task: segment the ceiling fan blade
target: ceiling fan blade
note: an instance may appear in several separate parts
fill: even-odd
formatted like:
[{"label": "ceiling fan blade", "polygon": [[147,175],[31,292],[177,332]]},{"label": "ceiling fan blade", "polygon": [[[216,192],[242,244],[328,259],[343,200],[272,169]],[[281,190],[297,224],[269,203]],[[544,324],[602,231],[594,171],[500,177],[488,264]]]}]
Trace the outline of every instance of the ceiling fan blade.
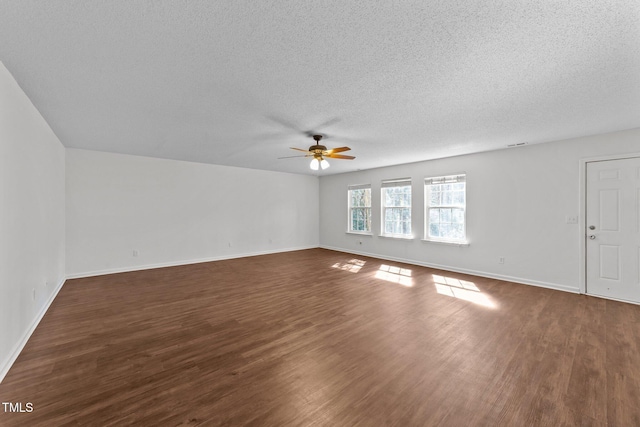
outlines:
[{"label": "ceiling fan blade", "polygon": [[301,149],[293,147],[290,147],[291,149],[299,151],[306,152],[308,153],[310,151],[306,149]]},{"label": "ceiling fan blade", "polygon": [[267,119],[278,124],[284,128],[294,131],[297,133],[311,137],[316,134],[322,133],[324,136],[324,133],[319,131],[324,128],[328,127],[342,120],[338,117],[331,118],[317,125],[306,130],[300,127],[297,122],[273,115],[269,115],[264,117],[268,118]]},{"label": "ceiling fan blade", "polygon": [[271,116],[266,116],[266,118],[276,123],[277,123],[283,127],[298,132],[296,133],[305,134],[305,131],[301,130],[296,124],[292,122],[282,118],[276,116],[270,115]]},{"label": "ceiling fan blade", "polygon": [[317,131],[327,127],[328,127],[336,123],[341,121],[341,119],[337,117],[333,117],[333,118],[327,120],[311,128],[311,129],[304,132],[307,136],[311,137],[316,134],[321,133],[326,137],[327,136],[323,132],[319,132]]},{"label": "ceiling fan blade", "polygon": [[334,154],[335,153],[347,151],[352,150],[348,147],[337,147],[339,148],[329,149],[331,150],[326,150],[326,155]]},{"label": "ceiling fan blade", "polygon": [[294,158],[305,157],[309,157],[313,155],[309,154],[308,155],[304,155],[288,156],[276,158],[279,159],[283,159]]},{"label": "ceiling fan blade", "polygon": [[327,120],[326,121],[315,126],[315,128],[324,128],[332,125],[341,121],[342,120],[338,117],[334,117]]},{"label": "ceiling fan blade", "polygon": [[329,154],[324,157],[339,159],[347,159],[351,160],[356,158],[353,156],[344,155],[336,154]]}]

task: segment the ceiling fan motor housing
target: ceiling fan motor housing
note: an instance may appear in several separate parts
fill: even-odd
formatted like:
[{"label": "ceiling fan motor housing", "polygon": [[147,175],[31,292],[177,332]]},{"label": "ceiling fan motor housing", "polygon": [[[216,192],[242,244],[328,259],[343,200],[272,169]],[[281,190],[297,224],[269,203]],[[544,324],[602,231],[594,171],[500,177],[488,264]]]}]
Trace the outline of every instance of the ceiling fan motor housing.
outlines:
[{"label": "ceiling fan motor housing", "polygon": [[327,150],[327,148],[325,146],[316,144],[310,147],[309,146],[309,151],[318,154],[322,154],[322,152]]},{"label": "ceiling fan motor housing", "polygon": [[309,152],[310,152],[314,153],[314,157],[317,158],[322,159],[322,153],[327,150],[325,146],[319,144],[320,141],[323,137],[324,136],[319,134],[315,134],[314,133],[313,138],[316,142],[316,144],[310,147],[309,148]]}]

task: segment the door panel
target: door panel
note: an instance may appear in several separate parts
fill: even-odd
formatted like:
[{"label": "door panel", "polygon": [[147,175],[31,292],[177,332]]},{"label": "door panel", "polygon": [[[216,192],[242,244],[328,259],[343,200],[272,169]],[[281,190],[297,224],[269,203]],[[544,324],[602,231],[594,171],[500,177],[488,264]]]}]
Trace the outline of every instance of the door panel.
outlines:
[{"label": "door panel", "polygon": [[600,245],[600,278],[602,279],[619,280],[620,263],[619,250],[619,246],[604,245]]},{"label": "door panel", "polygon": [[586,225],[586,289],[589,294],[636,302],[640,302],[640,158],[625,159],[591,162],[587,162]]},{"label": "door panel", "polygon": [[620,212],[619,201],[619,190],[608,189],[610,190],[600,190],[599,208],[600,210],[600,218],[599,222],[601,231],[619,231]]}]

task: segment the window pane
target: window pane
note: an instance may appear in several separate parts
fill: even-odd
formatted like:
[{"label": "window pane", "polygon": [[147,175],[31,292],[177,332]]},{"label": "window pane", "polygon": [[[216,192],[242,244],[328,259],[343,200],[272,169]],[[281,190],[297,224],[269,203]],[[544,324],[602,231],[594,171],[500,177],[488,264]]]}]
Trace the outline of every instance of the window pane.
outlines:
[{"label": "window pane", "polygon": [[409,186],[405,187],[404,188],[404,206],[410,207],[411,205],[411,187]]},{"label": "window pane", "polygon": [[384,225],[384,229],[385,233],[391,233],[391,229],[393,221],[392,214],[392,209],[388,208],[385,208],[383,214],[384,212],[384,219],[383,217]]},{"label": "window pane", "polygon": [[449,209],[443,208],[445,209],[440,209],[440,222],[443,223],[447,223],[451,222],[451,209]]},{"label": "window pane", "polygon": [[357,190],[351,190],[351,205],[354,207],[361,207],[370,206],[370,189],[359,189]]},{"label": "window pane", "polygon": [[394,220],[394,212],[393,208],[389,208],[385,209],[385,221],[388,222],[393,222]]},{"label": "window pane", "polygon": [[441,192],[437,191],[431,191],[430,193],[429,202],[431,206],[436,206],[441,204],[440,202]]},{"label": "window pane", "polygon": [[389,234],[410,234],[411,227],[410,210],[409,208],[404,208],[395,207],[391,208],[385,208],[384,213],[384,233]]},{"label": "window pane", "polygon": [[392,205],[393,206],[401,206],[402,204],[402,194],[396,187],[393,192]]},{"label": "window pane", "polygon": [[447,191],[442,194],[442,205],[449,206],[452,204],[452,193],[449,191]]},{"label": "window pane", "polygon": [[436,208],[434,208],[429,210],[429,222],[432,223],[439,223],[440,221],[440,209]]},{"label": "window pane", "polygon": [[457,191],[453,192],[453,200],[452,204],[456,206],[464,206],[465,202],[464,197],[464,192],[460,191]]},{"label": "window pane", "polygon": [[404,187],[395,187],[383,188],[383,201],[385,207],[390,207],[411,206],[411,186],[406,186]]},{"label": "window pane", "polygon": [[362,190],[363,194],[362,199],[363,197],[363,206],[370,207],[371,205],[371,189],[369,188]]},{"label": "window pane", "polygon": [[392,234],[393,232],[393,228],[394,222],[390,221],[385,221],[385,233]]},{"label": "window pane", "polygon": [[365,220],[364,231],[371,231],[371,208],[367,208],[365,209],[364,210],[365,216]]},{"label": "window pane", "polygon": [[388,188],[383,190],[384,201],[384,205],[386,206],[390,206],[391,204],[392,199],[391,198],[391,193]]},{"label": "window pane", "polygon": [[464,238],[464,229],[462,224],[453,224],[452,227],[452,233],[451,237],[456,239],[460,239]]},{"label": "window pane", "polygon": [[432,223],[429,227],[429,235],[432,237],[438,237],[440,236],[439,231],[439,224]]},{"label": "window pane", "polygon": [[363,231],[367,232],[370,231],[371,212],[371,208],[352,208],[351,213],[351,231]]},{"label": "window pane", "polygon": [[452,222],[458,224],[463,224],[464,222],[464,211],[461,209],[453,209],[452,212]]}]

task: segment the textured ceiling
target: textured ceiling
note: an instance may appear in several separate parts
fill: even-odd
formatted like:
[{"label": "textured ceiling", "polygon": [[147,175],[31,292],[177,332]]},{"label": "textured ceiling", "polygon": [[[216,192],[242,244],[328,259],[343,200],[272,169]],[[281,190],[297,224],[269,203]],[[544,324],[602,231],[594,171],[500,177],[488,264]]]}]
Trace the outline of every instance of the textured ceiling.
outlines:
[{"label": "textured ceiling", "polygon": [[328,174],[503,148],[516,142],[538,143],[572,137],[640,127],[640,4],[639,0],[525,1],[391,1],[351,0],[310,2],[292,1],[66,1],[0,0],[0,57],[65,146],[297,173],[310,173],[307,158],[276,159],[296,154],[289,146],[307,148],[312,142],[305,130],[328,134],[327,147],[349,145],[356,160],[332,160]]}]

